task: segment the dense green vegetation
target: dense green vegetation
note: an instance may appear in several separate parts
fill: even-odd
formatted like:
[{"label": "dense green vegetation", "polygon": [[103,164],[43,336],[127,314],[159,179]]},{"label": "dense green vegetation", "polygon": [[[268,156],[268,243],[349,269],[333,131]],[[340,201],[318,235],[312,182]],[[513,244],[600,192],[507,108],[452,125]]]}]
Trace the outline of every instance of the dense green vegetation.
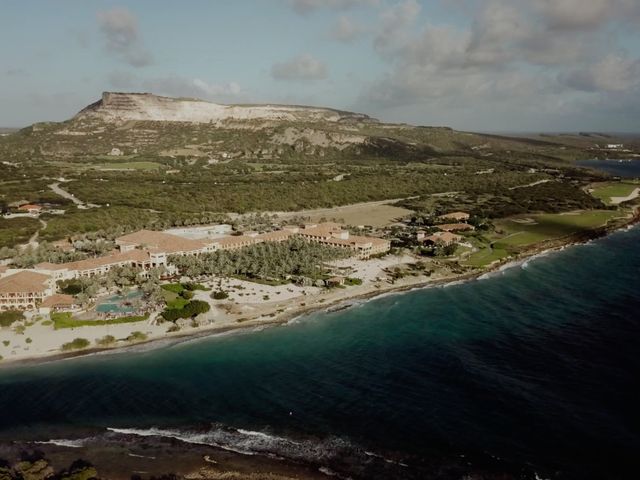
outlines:
[{"label": "dense green vegetation", "polygon": [[562,181],[550,181],[520,188],[506,189],[494,184],[492,189],[489,183],[478,189],[467,188],[462,192],[456,192],[450,196],[422,197],[401,202],[400,205],[419,212],[437,215],[450,211],[462,210],[470,213],[478,217],[493,218],[503,218],[508,216],[531,212],[548,212],[552,213],[583,209],[595,209],[605,207],[601,201],[586,193],[577,185]]},{"label": "dense green vegetation", "polygon": [[24,313],[21,311],[13,310],[4,311],[0,312],[0,327],[8,327],[12,325],[15,321],[21,321],[25,319]]},{"label": "dense green vegetation", "polygon": [[82,338],[76,338],[70,342],[64,343],[61,348],[63,351],[67,351],[83,349],[89,347],[90,343],[88,339]]},{"label": "dense green vegetation", "polygon": [[6,258],[9,256],[2,253],[2,248],[12,247],[18,244],[26,243],[33,234],[39,230],[41,226],[39,221],[34,218],[25,217],[11,218],[9,219],[0,217],[0,258]]},{"label": "dense green vegetation", "polygon": [[210,306],[207,302],[198,300],[190,300],[179,307],[175,306],[173,307],[169,307],[162,312],[162,316],[165,320],[173,322],[179,319],[183,319],[192,318],[200,314],[206,313],[210,310]]}]

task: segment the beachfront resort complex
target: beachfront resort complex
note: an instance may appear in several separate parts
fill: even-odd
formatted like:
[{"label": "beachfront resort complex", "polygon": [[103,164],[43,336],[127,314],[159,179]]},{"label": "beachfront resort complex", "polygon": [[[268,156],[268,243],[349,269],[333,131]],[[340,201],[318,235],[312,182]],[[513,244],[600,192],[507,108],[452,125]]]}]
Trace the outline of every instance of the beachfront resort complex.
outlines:
[{"label": "beachfront resort complex", "polygon": [[340,224],[327,222],[300,226],[288,226],[281,229],[263,233],[251,232],[208,239],[194,239],[159,231],[142,230],[116,238],[117,250],[105,256],[64,263],[39,263],[31,269],[9,269],[5,267],[0,274],[0,310],[27,310],[72,307],[73,303],[67,297],[63,298],[55,294],[55,282],[105,274],[117,267],[131,267],[147,271],[154,268],[163,268],[171,274],[177,274],[176,269],[169,260],[170,256],[195,256],[218,251],[232,251],[266,242],[281,242],[294,238],[300,238],[306,241],[343,250],[351,257],[362,260],[388,252],[391,246],[390,241],[382,238],[353,235]]}]

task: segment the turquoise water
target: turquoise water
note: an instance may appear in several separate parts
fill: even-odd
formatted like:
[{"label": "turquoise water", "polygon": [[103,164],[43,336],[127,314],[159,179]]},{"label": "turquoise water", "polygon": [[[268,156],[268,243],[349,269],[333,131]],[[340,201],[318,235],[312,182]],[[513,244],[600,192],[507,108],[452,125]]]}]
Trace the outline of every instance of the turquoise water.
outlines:
[{"label": "turquoise water", "polygon": [[127,301],[130,301],[142,297],[142,292],[138,291],[128,293],[126,296],[119,295],[115,295],[96,306],[96,311],[100,313],[134,313],[136,309],[131,306],[123,304]]},{"label": "turquoise water", "polygon": [[[597,479],[632,478],[640,447],[639,382],[640,374],[640,228],[635,228],[591,243],[551,254],[472,282],[387,296],[336,313],[319,312],[286,326],[198,340],[151,351],[90,357],[41,365],[0,370],[0,432],[5,436],[71,438],[77,428],[114,429],[104,435],[163,435],[255,453],[270,454],[327,465],[354,478],[462,478],[426,475],[432,463],[458,465],[461,459],[486,458],[535,471],[545,478]],[[374,455],[390,456],[405,464],[384,477]],[[372,465],[376,475],[359,476],[355,466]]]}]

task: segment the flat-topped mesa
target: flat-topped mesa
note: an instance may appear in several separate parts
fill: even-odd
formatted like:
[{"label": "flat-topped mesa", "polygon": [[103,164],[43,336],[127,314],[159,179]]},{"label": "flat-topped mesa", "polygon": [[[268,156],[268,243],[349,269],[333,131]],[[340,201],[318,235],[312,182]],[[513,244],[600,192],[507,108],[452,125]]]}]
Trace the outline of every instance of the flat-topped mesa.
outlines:
[{"label": "flat-topped mesa", "polygon": [[365,114],[354,113],[325,108],[288,105],[223,105],[197,99],[164,97],[148,93],[126,93],[104,92],[101,100],[90,105],[78,113],[74,118],[78,119],[89,118],[96,118],[109,121],[127,121],[131,120],[211,123],[227,120],[269,120],[292,121],[366,122],[377,122]]}]

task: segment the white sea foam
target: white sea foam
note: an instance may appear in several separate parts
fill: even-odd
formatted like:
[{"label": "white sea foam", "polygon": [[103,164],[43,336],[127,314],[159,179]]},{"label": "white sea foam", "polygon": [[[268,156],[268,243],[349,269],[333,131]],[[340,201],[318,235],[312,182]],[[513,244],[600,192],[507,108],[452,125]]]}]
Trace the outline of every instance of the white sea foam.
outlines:
[{"label": "white sea foam", "polygon": [[145,429],[131,428],[108,428],[107,430],[115,434],[145,437],[159,437],[176,439],[186,443],[212,446],[245,455],[262,455],[281,460],[285,458],[301,461],[320,462],[340,456],[345,452],[360,451],[347,441],[339,438],[329,438],[317,441],[309,439],[299,440],[273,435],[266,432],[229,428],[215,424],[210,430],[198,431],[152,428]]},{"label": "white sea foam", "polygon": [[81,448],[91,439],[51,439],[46,441],[36,441],[33,443],[40,444],[46,444],[59,446],[71,448]]}]

